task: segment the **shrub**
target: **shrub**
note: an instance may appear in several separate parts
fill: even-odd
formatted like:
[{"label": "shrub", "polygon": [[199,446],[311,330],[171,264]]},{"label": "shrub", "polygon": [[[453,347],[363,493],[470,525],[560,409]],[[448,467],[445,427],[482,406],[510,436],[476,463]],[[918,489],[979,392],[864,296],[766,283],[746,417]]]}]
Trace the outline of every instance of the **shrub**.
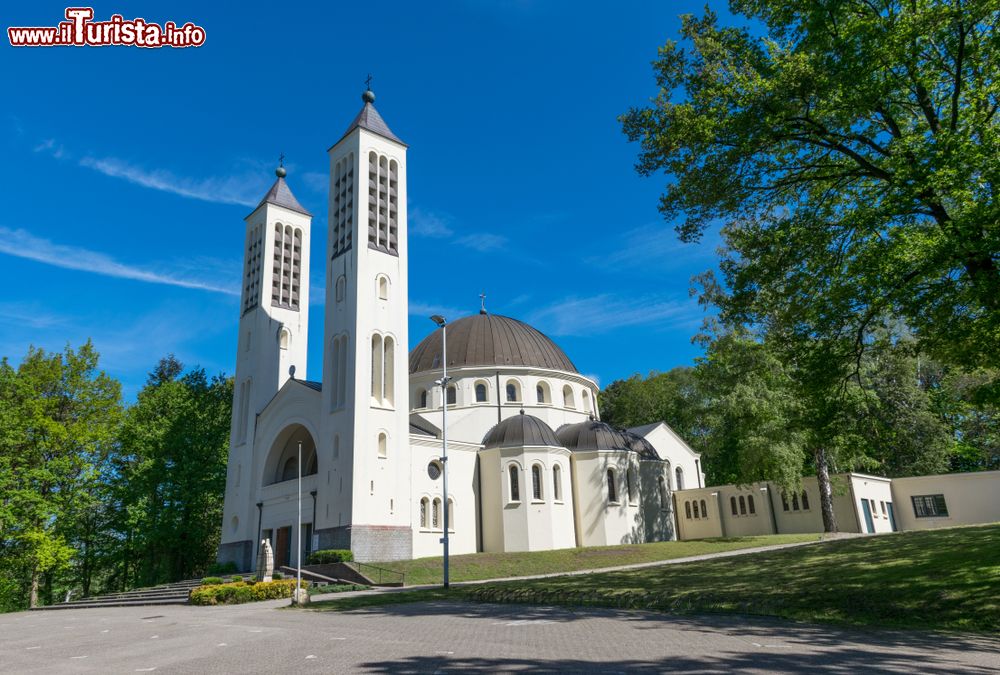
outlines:
[{"label": "shrub", "polygon": [[224,583],[223,578],[215,576],[208,576],[201,579],[201,586],[210,585],[215,585]]},{"label": "shrub", "polygon": [[351,550],[331,549],[313,551],[308,558],[308,564],[327,564],[343,562],[349,562],[353,561],[353,554]]},{"label": "shrub", "polygon": [[229,580],[230,583],[242,582],[244,580],[242,576],[231,576]]},{"label": "shrub", "polygon": [[[200,605],[234,604],[291,597],[295,586],[295,580],[281,580],[283,581],[261,582],[250,584],[240,582],[211,585],[204,585],[191,591],[189,598],[191,604]],[[301,586],[308,589],[309,583],[304,581]]]},{"label": "shrub", "polygon": [[232,561],[229,561],[224,563],[220,563],[216,562],[209,566],[207,573],[210,575],[219,575],[232,574],[239,571],[236,563]]},{"label": "shrub", "polygon": [[276,580],[280,580],[284,578],[284,577],[283,573],[279,572],[273,572],[272,575],[272,579]]}]

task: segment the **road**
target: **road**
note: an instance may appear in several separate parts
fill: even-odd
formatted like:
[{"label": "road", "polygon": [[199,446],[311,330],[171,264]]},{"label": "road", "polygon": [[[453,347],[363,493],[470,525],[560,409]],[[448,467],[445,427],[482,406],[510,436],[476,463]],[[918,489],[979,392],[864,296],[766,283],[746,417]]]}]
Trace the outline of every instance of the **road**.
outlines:
[{"label": "road", "polygon": [[909,631],[843,629],[777,620],[728,616],[678,617],[650,613],[592,609],[581,610],[453,603],[412,603],[341,613],[280,609],[287,600],[223,607],[170,606],[64,610],[0,615],[0,673],[264,673],[561,672],[648,673],[668,671],[686,673],[771,672],[846,673],[870,672],[931,673],[994,673],[1000,671],[1000,639]]}]

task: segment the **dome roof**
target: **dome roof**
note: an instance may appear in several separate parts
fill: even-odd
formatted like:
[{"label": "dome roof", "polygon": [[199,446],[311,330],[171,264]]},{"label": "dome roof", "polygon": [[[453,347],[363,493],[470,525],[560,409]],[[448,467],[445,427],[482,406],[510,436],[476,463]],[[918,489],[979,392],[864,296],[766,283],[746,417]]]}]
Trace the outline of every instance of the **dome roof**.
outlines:
[{"label": "dome roof", "polygon": [[[477,366],[519,366],[536,367],[577,373],[577,369],[563,351],[551,340],[539,331],[524,323],[512,318],[484,313],[457,319],[447,326],[447,351],[449,367]],[[424,339],[411,351],[409,359],[409,373],[415,373],[440,369],[442,340],[440,334],[443,329],[439,328]]]},{"label": "dome roof", "polygon": [[495,425],[485,436],[483,443],[485,449],[536,446],[560,447],[561,446],[553,430],[543,421],[533,416],[525,414],[522,409],[520,414],[508,418]]},{"label": "dome roof", "polygon": [[650,442],[638,435],[627,431],[616,430],[606,423],[595,420],[589,420],[584,422],[562,425],[556,433],[559,444],[573,451],[634,451],[644,459],[660,459],[658,454]]},{"label": "dome roof", "polygon": [[557,430],[556,435],[561,445],[571,450],[582,451],[607,450],[631,450],[630,443],[621,432],[617,431],[607,424],[596,420],[588,420],[583,422],[563,425]]}]

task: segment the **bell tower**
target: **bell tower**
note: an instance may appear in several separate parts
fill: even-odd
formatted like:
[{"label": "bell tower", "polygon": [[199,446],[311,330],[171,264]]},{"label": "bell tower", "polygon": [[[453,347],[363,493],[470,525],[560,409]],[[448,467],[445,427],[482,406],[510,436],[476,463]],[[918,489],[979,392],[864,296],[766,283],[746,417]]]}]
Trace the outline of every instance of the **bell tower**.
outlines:
[{"label": "bell tower", "polygon": [[253,455],[256,416],[285,383],[293,370],[302,379],[306,373],[309,291],[309,263],[311,215],[296,199],[285,181],[286,169],[280,165],[276,171],[276,180],[255,209],[245,219],[246,226],[239,327],[223,530],[219,559],[236,561],[240,569],[249,569],[256,536],[256,517],[251,476],[255,475],[256,463],[264,460]]},{"label": "bell tower", "polygon": [[326,505],[318,508],[317,527],[320,548],[350,548],[359,561],[409,558],[412,554],[408,379],[408,330],[406,145],[391,131],[374,106],[375,94],[367,89],[362,96],[363,107],[338,141],[329,149],[330,175],[322,404],[325,437],[333,439],[333,469],[338,475]]}]

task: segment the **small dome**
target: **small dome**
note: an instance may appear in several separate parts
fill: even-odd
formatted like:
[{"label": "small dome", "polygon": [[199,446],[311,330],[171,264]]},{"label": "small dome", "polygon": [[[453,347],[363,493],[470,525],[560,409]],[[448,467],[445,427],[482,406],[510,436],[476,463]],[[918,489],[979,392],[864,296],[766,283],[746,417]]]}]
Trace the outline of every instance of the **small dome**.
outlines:
[{"label": "small dome", "polygon": [[[459,319],[447,325],[448,346],[448,367],[503,366],[516,366],[535,367],[577,373],[577,369],[563,351],[552,340],[536,329],[518,320],[504,316],[481,313]],[[409,359],[410,374],[441,369],[441,328],[426,337],[411,351]]]},{"label": "small dome", "polygon": [[561,447],[554,431],[544,421],[523,412],[508,418],[495,425],[485,436],[483,443],[485,449],[536,446]]},{"label": "small dome", "polygon": [[621,451],[629,451],[633,449],[630,441],[623,433],[616,430],[604,422],[593,420],[561,426],[556,433],[557,439],[561,445],[573,451],[608,451],[612,450]]},{"label": "small dome", "polygon": [[661,459],[654,446],[646,439],[639,435],[627,430],[619,431],[628,443],[630,449],[638,454],[642,459],[659,460]]}]

